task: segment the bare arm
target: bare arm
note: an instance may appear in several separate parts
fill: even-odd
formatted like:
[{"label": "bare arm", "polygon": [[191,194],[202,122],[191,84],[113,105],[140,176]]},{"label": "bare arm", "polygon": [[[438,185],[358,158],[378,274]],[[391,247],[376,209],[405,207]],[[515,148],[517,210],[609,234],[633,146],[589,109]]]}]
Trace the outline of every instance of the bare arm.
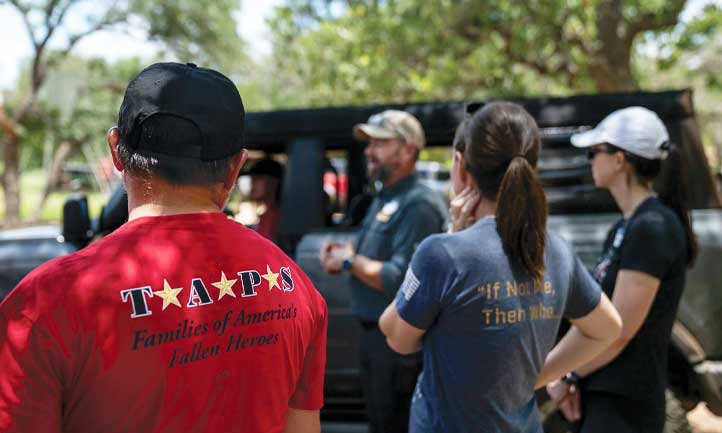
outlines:
[{"label": "bare arm", "polygon": [[599,304],[592,312],[585,316],[571,321],[573,326],[570,330],[550,352],[536,382],[535,388],[539,388],[573,370],[594,358],[612,343],[619,335],[622,328],[621,318],[606,295],[602,294]]},{"label": "bare arm", "polygon": [[350,272],[354,276],[378,292],[384,292],[381,282],[381,270],[383,265],[383,261],[374,260],[361,255],[355,255]]},{"label": "bare arm", "polygon": [[624,349],[639,330],[648,314],[660,285],[660,280],[648,274],[642,272],[629,270],[621,270],[618,274],[612,301],[623,321],[623,325],[620,335],[614,341],[611,346],[592,360],[576,371],[582,378],[603,367],[615,359]]},{"label": "bare arm", "polygon": [[299,409],[289,408],[286,417],[286,423],[284,433],[320,433],[320,418],[319,411],[301,410]]},{"label": "bare arm", "polygon": [[321,249],[319,258],[322,266],[325,271],[332,274],[336,274],[342,272],[342,265],[345,258],[353,257],[352,266],[350,270],[351,275],[360,280],[373,289],[380,292],[384,292],[381,281],[381,272],[384,262],[371,259],[362,255],[354,255],[354,249],[352,243],[348,242],[344,244],[329,242],[325,242]]},{"label": "bare arm", "polygon": [[399,315],[394,301],[386,308],[379,321],[379,326],[381,330],[387,338],[387,344],[396,352],[402,354],[408,354],[418,352],[422,346],[422,338],[426,330],[414,327],[402,319]]}]

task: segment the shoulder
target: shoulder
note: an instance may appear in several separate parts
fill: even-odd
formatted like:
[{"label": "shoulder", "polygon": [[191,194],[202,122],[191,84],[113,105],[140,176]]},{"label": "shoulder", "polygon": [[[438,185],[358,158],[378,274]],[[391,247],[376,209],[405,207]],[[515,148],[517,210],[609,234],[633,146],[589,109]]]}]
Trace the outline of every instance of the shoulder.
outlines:
[{"label": "shoulder", "polygon": [[564,254],[572,254],[572,247],[570,243],[555,232],[550,230],[546,230],[547,244],[547,248],[553,251],[558,252]]},{"label": "shoulder", "polygon": [[432,204],[436,204],[440,201],[443,201],[443,198],[439,192],[433,189],[417,180],[412,187],[408,190],[407,195],[407,200],[411,202],[423,202]]},{"label": "shoulder", "polygon": [[556,260],[560,260],[564,263],[570,264],[574,262],[576,258],[575,252],[570,242],[563,238],[555,232],[547,230],[546,234],[547,238],[546,244],[547,254]]},{"label": "shoulder", "polygon": [[455,234],[440,233],[430,235],[421,242],[414,253],[416,265],[421,264],[425,266],[442,267],[453,267],[453,260],[450,253],[453,248]]},{"label": "shoulder", "polygon": [[422,210],[428,210],[441,215],[445,214],[446,208],[443,198],[440,193],[419,182],[417,182],[407,193],[404,199],[404,205],[407,209]]},{"label": "shoulder", "polygon": [[651,240],[655,238],[659,240],[667,239],[676,232],[681,232],[682,228],[681,224],[674,212],[655,198],[644,206],[640,211],[631,217],[628,224],[626,232],[626,236],[642,236]]},{"label": "shoulder", "polygon": [[74,281],[86,266],[82,250],[71,254],[55,258],[37,267],[22,279],[3,301],[1,310],[6,312],[13,311],[23,315],[33,322],[48,312],[64,304],[64,300],[68,291],[74,287]]}]

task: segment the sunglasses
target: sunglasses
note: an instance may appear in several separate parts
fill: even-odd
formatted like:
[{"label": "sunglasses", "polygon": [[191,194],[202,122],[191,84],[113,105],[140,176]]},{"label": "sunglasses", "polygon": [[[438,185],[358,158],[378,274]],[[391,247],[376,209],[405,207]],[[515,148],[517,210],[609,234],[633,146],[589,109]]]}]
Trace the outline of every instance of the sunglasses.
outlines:
[{"label": "sunglasses", "polygon": [[600,153],[613,154],[617,152],[622,151],[621,150],[615,147],[595,147],[587,150],[587,159],[591,161],[592,160],[593,160],[596,155]]}]

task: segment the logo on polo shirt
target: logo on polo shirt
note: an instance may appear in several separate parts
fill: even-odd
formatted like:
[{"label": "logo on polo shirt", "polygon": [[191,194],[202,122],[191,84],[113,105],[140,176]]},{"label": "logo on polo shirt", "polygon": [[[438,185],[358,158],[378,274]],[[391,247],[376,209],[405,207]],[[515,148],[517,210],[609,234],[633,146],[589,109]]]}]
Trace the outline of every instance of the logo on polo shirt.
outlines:
[{"label": "logo on polo shirt", "polygon": [[393,214],[399,209],[399,203],[396,199],[386,203],[378,213],[377,212],[376,219],[379,221],[384,222],[388,222]]}]

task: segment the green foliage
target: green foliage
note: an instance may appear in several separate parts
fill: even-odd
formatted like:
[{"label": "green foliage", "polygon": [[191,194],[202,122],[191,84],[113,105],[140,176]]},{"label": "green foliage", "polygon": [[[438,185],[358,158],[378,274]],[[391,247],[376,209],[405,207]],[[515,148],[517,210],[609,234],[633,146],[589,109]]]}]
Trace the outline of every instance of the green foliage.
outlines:
[{"label": "green foliage", "polygon": [[695,101],[707,148],[714,164],[722,165],[722,129],[720,108],[722,100],[722,44],[719,30],[722,26],[722,10],[713,4],[706,6],[702,13],[683,22],[678,17],[688,0],[530,0],[521,2],[509,0],[287,0],[282,7],[277,7],[271,21],[274,51],[270,64],[264,65],[266,81],[257,93],[265,94],[266,108],[325,106],[370,103],[554,95],[629,90],[638,88],[657,89],[693,86],[696,90]]},{"label": "green foliage", "polygon": [[722,15],[716,8],[709,7],[703,20],[678,24],[678,16],[687,0],[532,0],[521,2],[506,0],[390,0],[365,1],[334,0],[290,0],[277,9],[270,23],[274,37],[274,55],[267,76],[275,82],[269,95],[270,105],[282,107],[336,105],[390,101],[410,101],[485,97],[526,96],[621,90],[638,88],[632,65],[637,35],[651,34],[658,37],[680,34],[679,41],[699,44],[700,39],[714,27]]},{"label": "green foliage", "polygon": [[[432,0],[423,2],[398,0],[377,5],[361,3],[345,7],[339,16],[323,18],[304,16],[302,7],[289,6],[277,9],[271,24],[274,37],[274,77],[279,84],[273,101],[284,106],[313,105],[335,105],[389,101],[414,101],[436,99],[455,99],[515,94],[536,94],[549,91],[563,92],[565,77],[539,77],[534,70],[538,65],[509,63],[505,50],[508,45],[544,57],[552,68],[560,68],[564,60],[555,58],[550,34],[558,32],[556,20],[552,19],[545,27],[531,28],[526,31],[514,31],[512,23],[521,13],[521,9],[510,2],[467,1],[463,2]],[[493,26],[496,30],[483,34],[477,31],[484,26]],[[480,11],[470,16],[468,10]],[[530,57],[530,63],[538,61]]]},{"label": "green foliage", "polygon": [[[20,211],[21,219],[26,220],[31,216],[37,207],[45,185],[45,173],[42,169],[26,170],[21,175],[20,181],[23,194],[23,198]],[[62,220],[62,212],[67,195],[71,193],[67,191],[59,191],[51,193],[40,215],[40,222],[51,223],[60,223]],[[102,193],[93,191],[87,191],[88,204],[91,217],[95,217],[99,216],[101,208],[107,202],[108,196]],[[4,197],[2,191],[0,191],[0,221],[5,220]]]},{"label": "green foliage", "polygon": [[193,62],[225,71],[237,71],[239,66],[247,62],[240,37],[236,31],[236,23],[234,15],[238,11],[240,2],[236,0],[178,0],[155,2],[140,0],[130,0],[130,11],[142,17],[149,25],[148,31],[151,39],[165,43],[183,62]]},{"label": "green foliage", "polygon": [[[39,93],[36,108],[22,123],[21,133],[23,149],[20,168],[24,170],[35,169],[48,163],[53,151],[58,144],[64,141],[72,142],[78,149],[87,146],[86,154],[91,156],[106,155],[107,147],[105,136],[108,128],[116,124],[118,111],[127,82],[145,66],[138,58],[124,60],[111,64],[101,59],[85,59],[69,55],[49,73],[45,84]],[[18,105],[24,95],[20,91],[12,94],[9,102],[11,107]],[[75,158],[85,159],[82,153],[76,153]],[[24,73],[20,75],[26,77],[30,73]]]},{"label": "green foliage", "polygon": [[[9,128],[18,140],[10,140],[0,132],[0,138],[5,146],[18,146],[20,159],[10,155],[3,163],[9,174],[2,185],[13,184],[17,167],[25,170],[41,166],[47,167],[54,149],[62,142],[71,144],[72,148],[81,149],[83,158],[94,159],[105,154],[105,130],[114,124],[123,91],[129,79],[142,68],[139,60],[132,60],[109,65],[102,61],[74,58],[71,53],[79,40],[102,29],[133,26],[146,29],[150,39],[164,44],[166,48],[163,57],[193,62],[222,70],[231,75],[240,73],[247,60],[244,56],[242,40],[236,32],[234,15],[241,4],[235,0],[170,0],[162,2],[147,2],[139,0],[111,1],[104,0],[91,4],[78,0],[48,0],[42,1],[20,0],[0,1],[2,5],[10,4],[23,19],[27,32],[19,37],[29,37],[33,50],[30,60],[23,70],[18,89],[6,98],[4,105],[10,118]],[[9,221],[17,222],[17,190],[7,199]],[[74,15],[73,25],[66,24],[69,15]]]},{"label": "green foliage", "polygon": [[[694,89],[694,101],[697,119],[700,125],[706,152],[711,165],[716,172],[722,169],[722,86],[720,75],[722,68],[722,26],[706,27],[710,20],[716,20],[720,18],[710,14],[709,7],[706,13],[691,22],[689,26],[706,28],[704,32],[698,33],[694,39],[681,33],[660,43],[661,50],[639,59],[637,67],[642,85],[646,88],[653,90],[688,87]],[[691,38],[695,40],[694,45],[689,45]]]},{"label": "green foliage", "polygon": [[668,34],[650,34],[645,43],[655,45],[658,53],[649,60],[656,63],[657,67],[662,70],[673,68],[679,64],[682,57],[703,49],[719,35],[718,29],[722,26],[722,8],[714,4],[708,4],[700,14],[689,21],[682,27]]}]

